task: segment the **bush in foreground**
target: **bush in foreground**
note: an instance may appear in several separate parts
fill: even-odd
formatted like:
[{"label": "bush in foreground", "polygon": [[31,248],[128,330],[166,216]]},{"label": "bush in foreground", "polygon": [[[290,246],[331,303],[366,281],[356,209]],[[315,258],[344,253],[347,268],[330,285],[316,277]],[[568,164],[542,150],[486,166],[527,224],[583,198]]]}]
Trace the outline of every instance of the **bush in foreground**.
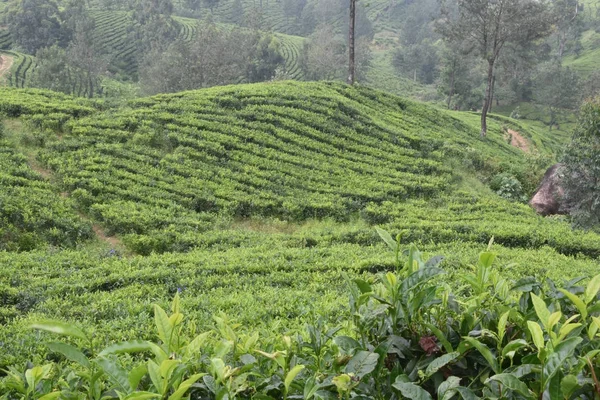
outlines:
[{"label": "bush in foreground", "polygon": [[215,317],[215,329],[198,334],[194,322],[185,320],[176,295],[169,313],[155,305],[156,342],[137,340],[110,345],[102,350],[93,348],[90,334],[70,324],[54,321],[36,322],[34,328],[69,337],[69,342],[48,343],[48,347],[60,360],[42,365],[10,368],[0,386],[4,399],[171,399],[288,399],[296,398],[315,399],[462,399],[594,399],[600,396],[598,357],[600,353],[600,300],[600,274],[580,287],[581,278],[568,282],[559,289],[550,281],[543,283],[527,277],[513,283],[491,268],[496,255],[489,251],[482,253],[472,273],[464,275],[462,284],[456,292],[440,282],[442,257],[437,256],[425,261],[414,245],[402,253],[399,241],[380,229],[379,234],[393,251],[397,270],[369,280],[356,279],[349,284],[352,336],[339,335],[341,328],[328,329],[321,323],[307,327],[306,335],[276,337],[268,333],[248,333],[222,315]]}]

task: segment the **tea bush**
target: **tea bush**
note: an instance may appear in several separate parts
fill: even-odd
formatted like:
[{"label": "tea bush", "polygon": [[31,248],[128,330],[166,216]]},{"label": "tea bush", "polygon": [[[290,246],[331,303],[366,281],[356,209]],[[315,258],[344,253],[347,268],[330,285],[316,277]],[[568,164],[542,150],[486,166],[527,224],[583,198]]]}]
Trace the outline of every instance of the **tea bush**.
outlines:
[{"label": "tea bush", "polygon": [[532,277],[510,280],[491,267],[497,255],[489,251],[480,254],[477,265],[461,276],[461,284],[454,286],[440,284],[442,256],[436,256],[426,260],[414,245],[402,252],[399,239],[380,229],[380,235],[393,252],[393,270],[368,279],[347,279],[351,311],[343,332],[341,327],[329,327],[321,321],[307,327],[305,333],[294,337],[247,331],[223,314],[214,316],[214,329],[199,333],[196,323],[183,315],[179,294],[175,295],[169,314],[158,305],[154,306],[155,337],[110,344],[98,348],[90,333],[72,324],[47,320],[34,323],[32,328],[68,337],[67,341],[48,343],[51,358],[37,365],[10,367],[1,382],[5,399],[44,398],[130,399],[153,398],[259,399],[293,398],[318,399],[353,398],[372,399],[493,398],[516,399],[593,399],[600,394],[598,359],[600,352],[600,274],[583,284],[581,278],[568,281],[560,289],[553,281],[541,282]]}]

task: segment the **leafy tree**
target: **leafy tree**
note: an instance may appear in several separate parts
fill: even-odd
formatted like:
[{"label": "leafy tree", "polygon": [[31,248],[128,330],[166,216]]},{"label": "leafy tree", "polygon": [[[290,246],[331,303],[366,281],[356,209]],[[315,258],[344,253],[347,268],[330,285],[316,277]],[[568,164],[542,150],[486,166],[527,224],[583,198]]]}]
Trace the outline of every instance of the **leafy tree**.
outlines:
[{"label": "leafy tree", "polygon": [[535,80],[534,97],[537,103],[541,104],[547,107],[550,119],[549,124],[551,129],[555,124],[556,126],[559,115],[565,110],[577,108],[580,97],[581,96],[579,78],[575,71],[568,68],[563,68],[560,64],[552,63],[542,67]]},{"label": "leafy tree", "polygon": [[587,228],[600,227],[600,99],[596,98],[584,104],[581,110],[579,121],[570,143],[567,147],[562,159],[564,166],[564,177],[563,182],[565,199],[571,211],[570,212],[576,225]]},{"label": "leafy tree", "polygon": [[218,5],[219,1],[220,0],[203,0],[205,6],[209,8],[211,11],[211,13],[214,12],[214,8]]},{"label": "leafy tree", "polygon": [[55,44],[65,45],[68,40],[69,34],[62,29],[62,17],[57,3],[53,0],[16,0],[8,6],[4,21],[7,25],[11,34],[11,38],[14,43],[26,52],[30,54],[35,54],[38,49],[51,46]]},{"label": "leafy tree", "polygon": [[189,42],[178,40],[169,45],[166,50],[154,49],[146,56],[140,66],[140,82],[143,91],[148,94],[172,92],[236,83],[242,80],[253,82],[272,79],[276,70],[284,61],[279,52],[278,43],[273,36],[241,29],[220,29],[213,23],[205,22],[198,25],[196,40]]},{"label": "leafy tree", "polygon": [[145,54],[152,49],[165,49],[177,36],[178,32],[178,28],[171,16],[173,12],[173,3],[169,0],[135,0],[132,14],[135,24],[135,32],[138,45],[141,54]]},{"label": "leafy tree", "polygon": [[296,21],[300,19],[303,11],[307,3],[307,0],[282,0],[281,3],[282,9],[288,23],[290,18],[296,19]]},{"label": "leafy tree", "polygon": [[575,49],[580,45],[580,39],[584,29],[583,13],[578,0],[552,0],[552,11],[554,15],[555,22],[555,30],[552,36],[556,43],[556,57],[559,62],[562,60],[563,56],[569,45]]},{"label": "leafy tree", "polygon": [[64,49],[55,45],[50,47],[41,49],[36,53],[37,65],[29,82],[32,87],[44,88],[59,92],[68,93],[72,93],[73,89],[73,77],[68,67],[68,57]]},{"label": "leafy tree", "polygon": [[340,79],[345,75],[346,47],[345,41],[337,35],[330,25],[320,25],[317,29],[305,44],[303,51],[301,63],[305,75],[308,79],[315,80],[327,80]]},{"label": "leafy tree", "polygon": [[34,87],[38,87],[80,96],[94,97],[101,92],[101,81],[105,75],[108,65],[108,58],[102,54],[93,38],[93,20],[87,20],[77,25],[73,39],[66,50],[55,45],[51,47],[39,50],[36,55],[37,61],[37,66],[34,71],[30,84]]},{"label": "leafy tree", "polygon": [[600,70],[596,70],[590,74],[588,78],[584,82],[583,86],[582,95],[583,99],[589,99],[600,96]]},{"label": "leafy tree", "polygon": [[508,43],[517,46],[526,45],[549,34],[552,26],[552,20],[546,0],[457,0],[456,15],[452,15],[449,8],[444,8],[443,16],[438,25],[438,29],[448,41],[457,43],[466,41],[473,44],[473,49],[483,59],[487,62],[487,72],[486,89],[481,116],[481,135],[485,136],[487,132],[487,114],[492,98],[492,89],[496,64],[503,50]]},{"label": "leafy tree", "polygon": [[[355,36],[357,40],[361,38],[365,38],[369,40],[372,40],[374,36],[374,29],[373,24],[368,17],[366,10],[364,6],[360,1],[356,1],[355,32]],[[345,21],[344,26],[348,26],[349,22],[349,5],[347,5],[345,9]]]},{"label": "leafy tree", "polygon": [[427,84],[433,83],[437,76],[438,59],[437,50],[433,44],[428,40],[421,43],[400,48],[396,53],[393,60],[394,66],[403,74],[410,77],[414,80]]},{"label": "leafy tree", "polygon": [[230,10],[230,19],[239,23],[243,21],[244,17],[244,9],[241,0],[234,0],[232,6]]},{"label": "leafy tree", "polygon": [[451,47],[445,46],[442,52],[439,75],[437,82],[437,90],[446,97],[447,108],[464,109],[470,109],[481,104],[482,94],[478,89],[479,83],[482,79],[478,66],[477,60],[472,56],[464,54],[461,48],[457,47]]},{"label": "leafy tree", "polygon": [[76,75],[79,83],[79,92],[84,87],[88,97],[93,98],[96,90],[101,90],[101,81],[107,70],[109,62],[108,57],[103,55],[100,48],[94,39],[94,24],[93,20],[89,20],[84,23],[77,25],[73,40],[67,48],[68,64]]},{"label": "leafy tree", "polygon": [[252,38],[250,38],[249,54],[247,60],[245,75],[248,82],[257,82],[266,81],[272,79],[278,66],[283,65],[285,61],[280,52],[280,42],[273,36],[255,32]]}]

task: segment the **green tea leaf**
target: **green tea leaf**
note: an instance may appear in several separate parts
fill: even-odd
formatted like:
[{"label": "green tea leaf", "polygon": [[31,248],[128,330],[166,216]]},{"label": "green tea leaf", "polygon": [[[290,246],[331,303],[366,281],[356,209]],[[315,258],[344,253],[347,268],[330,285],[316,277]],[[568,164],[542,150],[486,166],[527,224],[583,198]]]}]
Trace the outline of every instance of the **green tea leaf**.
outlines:
[{"label": "green tea leaf", "polygon": [[503,341],[504,336],[506,333],[506,327],[508,322],[508,318],[510,314],[510,311],[506,312],[500,316],[498,323],[498,328],[497,326],[499,342],[501,344]]},{"label": "green tea leaf", "polygon": [[532,339],[538,351],[544,349],[545,347],[545,343],[543,331],[537,322],[529,321],[527,321],[528,328],[532,336]]},{"label": "green tea leaf", "polygon": [[543,393],[543,399],[556,400],[563,400],[561,393],[561,374],[557,374],[548,382],[546,390]]},{"label": "green tea leaf", "polygon": [[468,388],[459,386],[460,387],[455,388],[454,390],[458,393],[459,393],[462,399],[465,400],[480,400],[480,398],[474,394],[472,390]]},{"label": "green tea leaf", "polygon": [[355,279],[354,281],[357,286],[362,294],[369,293],[373,291],[371,285],[367,282],[361,279]]},{"label": "green tea leaf", "polygon": [[72,361],[76,362],[84,367],[89,369],[91,365],[89,361],[85,355],[81,351],[75,347],[64,343],[56,342],[48,343],[48,347],[51,351],[59,353],[63,355],[68,359]]},{"label": "green tea leaf", "polygon": [[160,306],[156,305],[154,306],[155,322],[159,338],[165,345],[167,350],[170,351],[170,341],[172,330],[169,318],[164,310]]},{"label": "green tea leaf", "polygon": [[395,382],[392,386],[401,392],[402,396],[408,399],[417,400],[433,400],[430,394],[422,388],[413,383],[399,382]]},{"label": "green tea leaf", "polygon": [[505,387],[513,391],[518,393],[527,399],[535,399],[532,392],[528,388],[526,384],[521,381],[512,374],[502,373],[503,374],[498,374],[491,377],[484,383],[487,385],[493,381],[499,382]]},{"label": "green tea leaf", "polygon": [[347,353],[350,353],[357,349],[361,348],[361,347],[360,343],[353,338],[346,336],[338,336],[334,338],[334,342],[342,349]]},{"label": "green tea leaf", "polygon": [[102,357],[111,354],[128,354],[142,352],[147,351],[151,351],[154,349],[148,341],[138,340],[134,340],[130,341],[123,342],[108,346],[98,354]]},{"label": "green tea leaf", "polygon": [[585,304],[588,305],[595,299],[597,295],[600,290],[600,274],[593,277],[588,284],[585,290],[584,297]]},{"label": "green tea leaf", "polygon": [[185,354],[189,357],[196,355],[200,355],[200,351],[206,342],[211,332],[205,332],[198,335],[186,346],[185,350]]},{"label": "green tea leaf", "polygon": [[137,367],[133,368],[130,372],[129,371],[128,378],[131,389],[135,391],[137,388],[141,380],[148,371],[148,368],[146,364],[142,364]]},{"label": "green tea leaf", "polygon": [[456,352],[445,354],[433,360],[427,367],[425,371],[425,376],[429,377],[436,373],[440,369],[447,365],[459,357],[460,357],[460,353]]},{"label": "green tea leaf", "polygon": [[295,366],[294,366],[287,374],[284,381],[284,385],[286,390],[286,392],[288,392],[291,384],[295,378],[305,367],[305,366],[300,364]]},{"label": "green tea leaf", "polygon": [[579,312],[581,315],[582,319],[586,319],[586,318],[588,314],[587,307],[583,301],[577,296],[570,292],[564,289],[559,289],[560,292],[570,299],[577,308]]},{"label": "green tea leaf", "polygon": [[459,347],[459,352],[463,353],[471,347],[476,348],[486,360],[494,372],[498,373],[500,370],[499,366],[495,357],[487,346],[473,338],[469,337],[465,337],[461,343]]},{"label": "green tea leaf", "polygon": [[574,337],[567,339],[555,347],[554,351],[548,357],[543,369],[543,376],[545,380],[544,385],[545,385],[544,390],[546,389],[550,381],[563,365],[565,365],[568,358],[572,356],[576,348],[584,340],[579,337]]},{"label": "green tea leaf", "polygon": [[528,346],[528,342],[522,339],[517,339],[510,342],[503,348],[502,353],[502,357],[508,357],[512,359],[517,351]]},{"label": "green tea leaf", "polygon": [[87,341],[88,339],[85,333],[80,329],[72,324],[65,323],[60,321],[52,320],[47,320],[34,323],[29,326],[33,329],[37,329],[53,333],[60,335],[79,338]]},{"label": "green tea leaf", "polygon": [[191,387],[196,381],[206,374],[200,373],[201,374],[197,374],[193,375],[189,378],[180,384],[176,391],[170,396],[169,396],[168,400],[180,400],[183,396]]},{"label": "green tea leaf", "polygon": [[362,379],[366,375],[373,371],[376,368],[379,357],[378,353],[374,353],[367,351],[358,351],[347,364],[344,372],[348,374],[352,373]]},{"label": "green tea leaf", "polygon": [[438,399],[444,400],[448,400],[452,398],[454,394],[454,389],[460,386],[460,382],[461,378],[454,376],[449,376],[446,380],[439,385],[437,389]]},{"label": "green tea leaf", "polygon": [[489,268],[491,267],[496,257],[496,254],[491,252],[484,252],[480,254],[479,259],[479,264],[484,267]]},{"label": "green tea leaf", "polygon": [[579,384],[576,376],[574,375],[566,375],[562,380],[560,384],[560,388],[564,398],[570,398],[572,394],[579,386]]},{"label": "green tea leaf", "polygon": [[62,393],[57,391],[55,391],[42,396],[37,399],[40,400],[51,400],[60,398],[60,397]]},{"label": "green tea leaf", "polygon": [[539,286],[539,284],[538,280],[534,277],[526,277],[519,279],[511,289],[511,291],[527,292],[531,292],[532,291],[534,286]]},{"label": "green tea leaf", "polygon": [[407,299],[410,294],[412,289],[418,285],[427,281],[438,275],[446,273],[441,269],[432,267],[423,268],[419,269],[412,273],[401,283],[400,287],[400,291],[403,295]]},{"label": "green tea leaf", "polygon": [[316,378],[311,376],[305,382],[303,393],[303,399],[308,400],[309,400],[313,397],[320,387],[320,386],[317,381]]},{"label": "green tea leaf", "polygon": [[382,229],[378,227],[374,227],[380,237],[387,245],[391,250],[395,252],[397,249],[398,245],[397,243],[387,231]]},{"label": "green tea leaf", "polygon": [[155,388],[158,392],[162,394],[164,390],[163,386],[163,382],[162,378],[160,374],[160,368],[154,361],[150,360],[149,360],[147,364],[148,368],[148,373],[153,384]]},{"label": "green tea leaf", "polygon": [[436,337],[440,342],[446,351],[446,352],[451,353],[454,351],[453,347],[444,334],[440,329],[435,326],[431,324],[426,324],[426,326]]},{"label": "green tea leaf", "polygon": [[123,400],[144,400],[162,397],[158,394],[147,392],[136,392],[128,395],[123,398]]},{"label": "green tea leaf", "polygon": [[536,313],[544,328],[548,328],[550,313],[543,299],[542,299],[534,293],[531,293],[531,297]]},{"label": "green tea leaf", "polygon": [[105,358],[99,358],[95,360],[95,361],[106,375],[111,383],[120,391],[124,393],[128,394],[132,391],[130,387],[127,371],[113,360]]}]

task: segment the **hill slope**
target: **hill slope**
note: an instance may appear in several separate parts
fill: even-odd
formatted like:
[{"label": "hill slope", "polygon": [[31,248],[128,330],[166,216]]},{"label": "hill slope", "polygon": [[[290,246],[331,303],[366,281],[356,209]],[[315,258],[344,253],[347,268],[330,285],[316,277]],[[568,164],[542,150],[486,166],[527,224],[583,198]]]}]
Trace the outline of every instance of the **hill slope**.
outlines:
[{"label": "hill slope", "polygon": [[[525,183],[536,181],[539,171],[523,151],[508,144],[502,128],[511,121],[491,121],[488,139],[478,139],[477,118],[472,114],[449,113],[373,90],[339,84],[278,82],[270,84],[232,86],[142,99],[118,108],[41,91],[0,89],[0,111],[8,115],[7,151],[0,152],[2,164],[18,158],[20,165],[5,172],[7,183],[22,175],[42,186],[51,200],[37,215],[28,202],[15,200],[3,211],[41,221],[48,212],[63,221],[115,237],[80,235],[73,249],[46,248],[63,225],[52,222],[15,228],[23,235],[36,234],[35,251],[0,253],[0,320],[4,325],[0,338],[10,350],[0,358],[0,366],[23,359],[26,354],[44,354],[39,339],[25,328],[29,320],[42,317],[73,319],[95,329],[97,341],[144,337],[151,322],[151,303],[165,304],[179,290],[186,308],[207,325],[212,314],[222,310],[243,324],[296,329],[319,314],[335,320],[346,301],[343,276],[367,276],[391,268],[391,262],[373,228],[379,224],[395,234],[406,230],[405,241],[418,242],[423,251],[445,254],[450,281],[462,273],[494,235],[501,268],[510,268],[516,276],[544,274],[561,279],[595,270],[600,252],[600,235],[572,231],[566,222],[538,217],[528,206],[502,199],[482,183],[499,172],[512,174]],[[542,153],[549,151],[532,131],[522,131]]]}]

